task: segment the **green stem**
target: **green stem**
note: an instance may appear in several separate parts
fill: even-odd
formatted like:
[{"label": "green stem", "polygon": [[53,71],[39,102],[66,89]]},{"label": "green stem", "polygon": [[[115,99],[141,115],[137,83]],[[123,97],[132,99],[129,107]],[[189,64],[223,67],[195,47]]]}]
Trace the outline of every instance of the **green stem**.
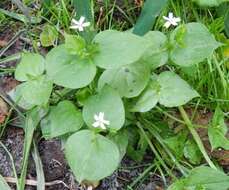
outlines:
[{"label": "green stem", "polygon": [[148,121],[143,119],[143,120],[145,124],[145,125],[149,131],[156,139],[161,145],[164,149],[164,150],[168,155],[171,159],[172,161],[184,176],[187,176],[187,173],[185,172],[180,164],[177,159],[173,155],[164,143],[163,140],[156,130],[154,126],[154,124],[152,124]]},{"label": "green stem", "polygon": [[216,167],[211,160],[208,155],[200,138],[194,127],[187,114],[181,105],[180,107],[178,107],[179,110],[183,118],[185,123],[193,137],[196,143],[204,157],[207,162],[211,168],[216,169],[217,169]]},{"label": "green stem", "polygon": [[12,167],[15,179],[16,179],[16,186],[18,190],[19,187],[18,178],[16,170],[14,163],[14,160],[12,156],[8,150],[2,142],[0,140],[0,145],[1,145],[8,155],[11,161],[12,165]]},{"label": "green stem", "polygon": [[181,120],[166,112],[160,108],[161,107],[156,106],[156,109],[161,112],[165,115],[174,120],[182,124],[185,124],[184,121]]},{"label": "green stem", "polygon": [[150,147],[152,151],[156,157],[157,159],[163,167],[172,178],[176,179],[176,175],[175,177],[170,170],[166,165],[162,158],[160,156],[158,152],[157,151],[149,138],[142,127],[142,125],[138,122],[137,121],[137,125],[140,130],[141,131],[143,135]]},{"label": "green stem", "polygon": [[143,173],[142,173],[131,183],[129,187],[132,188],[143,178],[156,166],[156,163],[151,164],[148,168],[145,169]]}]

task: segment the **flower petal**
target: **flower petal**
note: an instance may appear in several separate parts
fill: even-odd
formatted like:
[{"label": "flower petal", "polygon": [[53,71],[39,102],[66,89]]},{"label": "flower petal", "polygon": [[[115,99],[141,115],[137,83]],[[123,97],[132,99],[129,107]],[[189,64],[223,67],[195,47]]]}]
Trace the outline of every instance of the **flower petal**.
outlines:
[{"label": "flower petal", "polygon": [[100,125],[100,129],[101,128],[105,130],[106,128],[106,127],[102,122]]},{"label": "flower petal", "polygon": [[110,121],[106,120],[103,120],[103,123],[107,125],[110,125]]},{"label": "flower petal", "polygon": [[80,23],[76,20],[74,19],[73,18],[71,22],[76,25],[78,25]]},{"label": "flower petal", "polygon": [[168,28],[172,25],[171,24],[168,20],[164,25],[164,27]]},{"label": "flower petal", "polygon": [[83,16],[81,16],[78,22],[79,22],[80,25],[82,25],[85,20],[85,17]]},{"label": "flower petal", "polygon": [[168,18],[171,19],[175,18],[174,17],[172,12],[169,12]]},{"label": "flower petal", "polygon": [[169,18],[165,16],[163,16],[163,18],[164,20],[169,21]]},{"label": "flower petal", "polygon": [[179,17],[175,17],[174,20],[176,22],[180,22],[181,20],[181,18]]},{"label": "flower petal", "polygon": [[97,122],[99,119],[98,115],[94,114],[94,118]]},{"label": "flower petal", "polygon": [[104,112],[99,112],[99,120],[102,121],[103,121],[104,117]]},{"label": "flower petal", "polygon": [[96,128],[100,127],[100,122],[98,121],[95,122],[91,125]]},{"label": "flower petal", "polygon": [[79,27],[78,25],[73,25],[69,27],[71,28],[69,29],[77,29],[78,31]]},{"label": "flower petal", "polygon": [[84,31],[84,29],[82,25],[80,25],[79,24],[78,29],[80,32]]},{"label": "flower petal", "polygon": [[90,26],[90,22],[87,22],[82,24],[83,27],[86,27]]}]

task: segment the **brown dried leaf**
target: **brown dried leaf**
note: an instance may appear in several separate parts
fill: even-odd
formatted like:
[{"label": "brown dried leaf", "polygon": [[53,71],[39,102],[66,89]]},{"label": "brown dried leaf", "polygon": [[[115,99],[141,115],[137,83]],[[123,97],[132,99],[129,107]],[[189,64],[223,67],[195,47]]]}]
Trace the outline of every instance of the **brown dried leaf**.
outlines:
[{"label": "brown dried leaf", "polygon": [[0,124],[2,124],[5,120],[6,116],[8,115],[9,109],[8,105],[6,104],[2,98],[0,98]]}]

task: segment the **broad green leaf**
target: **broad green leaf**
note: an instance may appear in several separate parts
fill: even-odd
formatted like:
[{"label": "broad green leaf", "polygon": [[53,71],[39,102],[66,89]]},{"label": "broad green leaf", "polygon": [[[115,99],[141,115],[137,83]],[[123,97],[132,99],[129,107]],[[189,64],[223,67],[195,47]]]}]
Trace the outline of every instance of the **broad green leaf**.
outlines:
[{"label": "broad green leaf", "polygon": [[83,120],[81,112],[76,108],[72,102],[66,100],[58,103],[58,105],[56,106],[51,107],[50,113],[49,113],[47,117],[43,119],[42,125],[41,129],[42,129],[43,136],[47,138],[52,138],[64,135],[65,134],[74,132],[79,130],[83,125]]},{"label": "broad green leaf", "polygon": [[0,189],[3,190],[11,190],[11,189],[3,177],[0,175]]},{"label": "broad green leaf", "polygon": [[50,25],[46,25],[43,29],[40,35],[40,39],[42,46],[46,47],[54,45],[54,43],[58,36],[58,32],[57,32],[56,28]]},{"label": "broad green leaf", "polygon": [[150,78],[150,70],[147,64],[143,62],[138,62],[125,66],[123,66],[117,69],[108,69],[104,71],[99,80],[98,84],[98,88],[101,89],[104,85],[108,84],[116,90],[118,91],[121,97],[125,97],[129,98],[138,96],[143,90],[146,86]]},{"label": "broad green leaf", "polygon": [[214,114],[213,119],[208,129],[208,133],[210,144],[211,142],[212,149],[215,149],[220,147],[225,149],[228,150],[229,150],[229,139],[226,138],[226,136],[228,129],[227,125],[225,123],[224,118],[224,114],[222,110],[218,107],[217,107]]},{"label": "broad green leaf", "polygon": [[127,147],[128,145],[128,132],[125,130],[121,130],[115,134],[110,134],[109,139],[111,140],[118,146],[120,155],[120,162],[124,156],[125,156]]},{"label": "broad green leaf", "polygon": [[152,68],[155,69],[165,64],[168,60],[168,49],[167,51],[168,42],[167,37],[162,33],[158,31],[150,31],[144,35],[144,38],[152,45],[148,49],[144,58],[144,61],[148,63],[149,66],[150,64]]},{"label": "broad green leaf", "polygon": [[119,95],[115,90],[110,87],[106,85],[102,89],[99,93],[95,95],[90,97],[85,103],[84,107],[83,108],[83,116],[84,120],[89,127],[91,127],[94,122],[94,117],[95,113],[97,115],[101,112],[105,113],[104,114],[104,119],[110,121],[110,125],[107,125],[108,129],[111,129],[115,131],[119,130],[123,125],[125,120],[125,115],[124,106],[122,101]]},{"label": "broad green leaf", "polygon": [[185,144],[184,150],[184,154],[185,158],[187,158],[188,159],[190,163],[195,164],[200,164],[202,159],[202,154],[197,145],[195,142],[195,141],[189,139]]},{"label": "broad green leaf", "polygon": [[157,81],[157,77],[153,77],[155,78],[152,78],[148,85],[140,95],[132,100],[130,101],[133,103],[131,107],[130,106],[130,111],[135,112],[146,112],[150,110],[158,103],[160,95],[160,86]]},{"label": "broad green leaf", "polygon": [[207,6],[211,7],[214,6],[218,6],[222,3],[225,2],[229,2],[229,0],[192,0],[192,1],[197,3],[198,5],[203,6]]},{"label": "broad green leaf", "polygon": [[45,67],[45,60],[41,55],[33,53],[23,53],[22,56],[21,60],[16,69],[15,74],[15,78],[19,81],[26,81],[43,74]]},{"label": "broad green leaf", "polygon": [[212,190],[227,190],[229,186],[229,176],[218,170],[203,166],[195,168],[190,172],[190,173],[187,178],[186,178],[179,180],[173,184],[167,189],[170,190],[185,190],[183,189],[191,190],[195,190],[201,187],[203,188],[201,189]]},{"label": "broad green leaf", "polygon": [[157,17],[162,9],[166,6],[167,0],[146,0],[145,2],[139,18],[138,19],[136,24],[134,27],[133,33],[139,35],[143,35],[152,29],[153,26],[155,22],[156,17]]},{"label": "broad green leaf", "polygon": [[110,140],[106,138],[101,135],[93,133],[92,131],[87,130],[83,130],[76,133],[69,137],[66,143],[65,147],[65,151],[66,157],[70,166],[78,181],[81,182],[84,180],[93,181],[97,181],[112,174],[118,166],[120,157],[118,147]]},{"label": "broad green leaf", "polygon": [[22,101],[21,104],[22,105],[30,107],[37,105],[41,106],[47,104],[52,91],[52,82],[50,82],[44,75],[32,80],[28,81],[17,86],[16,89],[14,100],[17,102],[20,101],[18,102]]},{"label": "broad green leaf", "polygon": [[187,23],[189,24],[182,25],[178,27],[172,32],[171,36],[171,40],[170,42],[173,48],[171,49],[170,56],[171,60],[176,64],[182,66],[191,66],[191,65],[199,63],[205,59],[212,55],[213,51],[218,48],[221,44],[216,41],[214,37],[208,30],[205,25],[204,25],[200,23]]},{"label": "broad green leaf", "polygon": [[188,83],[179,77],[179,76],[172,72],[166,71],[165,71],[158,76],[158,81],[161,87],[160,92],[160,98],[159,100],[160,104],[161,104],[167,107],[175,107],[180,106],[185,104],[192,99],[199,96],[199,95],[195,90],[190,87]]},{"label": "broad green leaf", "polygon": [[185,142],[187,138],[187,133],[184,131],[182,131],[180,132],[174,136],[172,137],[170,137],[164,140],[164,141],[170,149],[171,149],[178,159],[181,159],[183,156],[183,152],[185,144]]},{"label": "broad green leaf", "polygon": [[149,44],[145,39],[128,32],[120,32],[112,30],[109,30],[98,33],[95,38],[94,41],[99,44],[99,50],[100,52],[94,57],[94,61],[96,65],[102,68],[109,69],[119,68],[122,66],[130,64],[135,62],[141,58],[149,46]]},{"label": "broad green leaf", "polygon": [[207,167],[201,166],[203,167],[200,167],[193,169],[189,175],[186,180],[186,186],[189,187],[193,187],[193,188],[199,185],[204,187],[208,190],[227,190],[229,187],[229,176],[218,170]]},{"label": "broad green leaf", "polygon": [[79,57],[71,55],[66,49],[63,44],[59,46],[55,48],[54,48],[47,54],[46,59],[46,65],[47,75],[53,80],[55,84],[68,88],[75,89],[84,87],[91,83],[91,82],[94,78],[96,73],[96,67],[92,62],[91,60],[87,59],[80,59]]},{"label": "broad green leaf", "polygon": [[20,107],[26,110],[28,110],[32,108],[33,107],[35,106],[29,103],[24,99],[22,95],[23,91],[23,89],[24,85],[22,84],[20,85],[19,85],[8,93],[8,94],[15,103]]},{"label": "broad green leaf", "polygon": [[81,37],[76,35],[73,35],[65,34],[65,47],[69,53],[75,55],[79,55],[81,52],[82,51],[86,48],[86,44],[85,40]]}]

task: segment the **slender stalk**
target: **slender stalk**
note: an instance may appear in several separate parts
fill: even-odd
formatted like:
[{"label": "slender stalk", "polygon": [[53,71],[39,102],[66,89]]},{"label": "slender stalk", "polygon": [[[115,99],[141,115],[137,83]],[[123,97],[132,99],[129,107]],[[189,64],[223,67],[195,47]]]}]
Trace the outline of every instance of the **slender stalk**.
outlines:
[{"label": "slender stalk", "polygon": [[161,112],[165,115],[174,120],[182,124],[185,124],[185,122],[181,120],[166,112],[161,109],[160,107],[156,106],[156,109]]},{"label": "slender stalk", "polygon": [[172,178],[176,179],[176,175],[175,177],[165,163],[163,159],[162,159],[157,151],[149,138],[142,127],[142,125],[138,122],[137,121],[137,125],[140,130],[141,131],[143,135],[150,147],[152,151],[156,157],[157,159],[163,167],[168,173]]},{"label": "slender stalk", "polygon": [[149,131],[156,139],[161,145],[164,149],[164,150],[168,155],[171,159],[172,161],[184,176],[187,176],[187,174],[183,169],[179,162],[178,161],[173,155],[164,143],[160,135],[156,132],[154,125],[152,123],[151,126],[150,123],[149,122],[145,120],[146,125],[144,126],[148,125],[147,126],[149,125],[152,127],[153,128],[147,127]]},{"label": "slender stalk", "polygon": [[183,118],[185,123],[193,137],[196,143],[204,157],[207,162],[211,168],[216,169],[217,169],[216,167],[211,160],[208,155],[200,138],[194,127],[187,114],[181,105],[180,107],[178,107],[179,110]]},{"label": "slender stalk", "polygon": [[151,164],[148,168],[147,168],[142,172],[144,173],[142,173],[131,183],[129,187],[133,188],[136,184],[150,172],[156,165],[156,163]]},{"label": "slender stalk", "polygon": [[0,140],[0,145],[1,145],[8,155],[11,161],[12,165],[12,167],[13,171],[16,183],[16,186],[18,190],[19,188],[18,178],[16,170],[14,163],[14,160],[12,156],[8,150],[2,142]]}]

